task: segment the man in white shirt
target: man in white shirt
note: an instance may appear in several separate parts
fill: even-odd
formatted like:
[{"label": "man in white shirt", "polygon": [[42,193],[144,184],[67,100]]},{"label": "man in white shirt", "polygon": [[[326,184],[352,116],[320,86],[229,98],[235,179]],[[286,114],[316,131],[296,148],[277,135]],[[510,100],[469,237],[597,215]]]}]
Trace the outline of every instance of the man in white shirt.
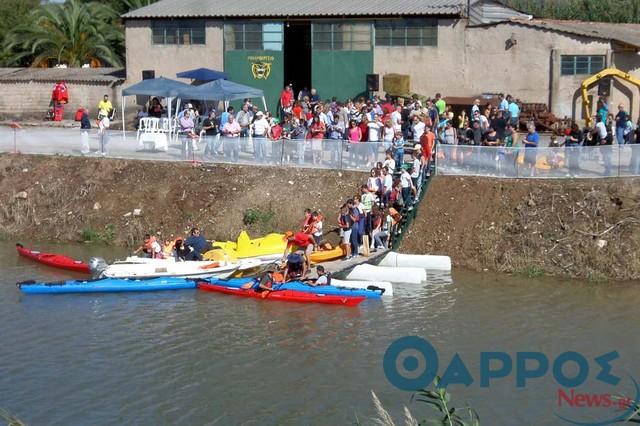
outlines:
[{"label": "man in white shirt", "polygon": [[423,134],[425,130],[425,124],[418,116],[414,116],[413,119],[412,129],[413,137],[413,141],[419,143],[420,139]]},{"label": "man in white shirt", "polygon": [[379,142],[380,140],[382,125],[379,115],[375,115],[374,120],[367,123],[369,130],[368,134],[369,142]]},{"label": "man in white shirt", "polygon": [[391,120],[394,128],[396,132],[401,131],[402,119],[401,110],[402,112],[402,106],[400,105],[396,105],[395,110],[391,115]]},{"label": "man in white shirt", "polygon": [[252,124],[253,130],[253,138],[254,156],[256,160],[261,162],[265,160],[266,156],[266,139],[269,129],[269,123],[261,110],[256,113],[256,118]]},{"label": "man in white shirt", "polygon": [[383,202],[386,206],[388,203],[389,197],[391,193],[393,186],[393,180],[392,173],[388,167],[383,166],[382,172],[383,180]]},{"label": "man in white shirt", "polygon": [[381,134],[383,126],[380,116],[376,114],[373,121],[370,121],[367,125],[369,129],[368,134],[368,138],[370,143],[368,147],[368,160],[367,167],[374,165],[376,160],[376,155],[378,151],[379,143],[381,139]]}]

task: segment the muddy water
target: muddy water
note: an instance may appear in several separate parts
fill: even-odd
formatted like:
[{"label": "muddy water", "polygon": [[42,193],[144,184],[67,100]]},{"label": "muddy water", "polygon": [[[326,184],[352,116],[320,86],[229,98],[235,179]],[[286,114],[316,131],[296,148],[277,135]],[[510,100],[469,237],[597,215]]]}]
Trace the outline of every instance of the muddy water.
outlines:
[{"label": "muddy water", "polygon": [[[475,380],[470,386],[451,386],[454,405],[472,404],[480,414],[483,425],[564,424],[555,414],[559,412],[584,420],[606,419],[612,410],[558,411],[556,382],[548,375],[519,390],[513,376],[495,382],[487,389],[479,386],[478,358],[481,351],[542,351],[552,359],[563,351],[576,350],[591,358],[616,349],[622,357],[614,362],[614,372],[639,376],[640,345],[637,341],[637,309],[640,287],[629,284],[592,285],[555,279],[537,280],[455,271],[452,284],[444,277],[430,277],[433,283],[418,287],[416,292],[398,288],[396,297],[384,302],[367,301],[355,309],[335,307],[263,302],[194,291],[133,294],[34,296],[21,295],[13,283],[28,279],[60,279],[69,275],[40,267],[17,257],[12,244],[1,243],[0,254],[0,405],[31,425],[189,424],[353,424],[357,419],[364,425],[373,414],[370,393],[373,389],[398,420],[405,404],[421,419],[431,413],[427,406],[409,402],[411,394],[395,389],[383,375],[382,356],[390,343],[406,334],[426,337],[438,350],[442,371],[455,352],[459,352]],[[84,258],[97,254],[112,258],[125,253],[88,246],[44,246]],[[626,374],[618,387],[621,393],[627,390]]]}]

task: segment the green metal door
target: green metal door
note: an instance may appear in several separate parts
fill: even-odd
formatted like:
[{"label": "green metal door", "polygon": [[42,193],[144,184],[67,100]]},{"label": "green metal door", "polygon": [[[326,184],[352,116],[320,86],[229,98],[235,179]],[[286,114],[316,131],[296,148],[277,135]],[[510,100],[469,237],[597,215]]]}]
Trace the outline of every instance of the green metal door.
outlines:
[{"label": "green metal door", "polygon": [[366,74],[373,73],[372,24],[367,22],[347,23],[313,23],[312,34],[312,86],[317,89],[321,99],[328,99],[334,96],[341,100],[358,96],[366,92]]},{"label": "green metal door", "polygon": [[[246,23],[234,23],[225,25],[225,40],[224,69],[230,80],[264,90],[268,109],[274,113],[276,112],[280,93],[284,84],[284,61],[282,49],[283,43],[282,22],[248,22]],[[261,100],[252,101],[262,109]],[[239,105],[239,101],[233,104]]]}]

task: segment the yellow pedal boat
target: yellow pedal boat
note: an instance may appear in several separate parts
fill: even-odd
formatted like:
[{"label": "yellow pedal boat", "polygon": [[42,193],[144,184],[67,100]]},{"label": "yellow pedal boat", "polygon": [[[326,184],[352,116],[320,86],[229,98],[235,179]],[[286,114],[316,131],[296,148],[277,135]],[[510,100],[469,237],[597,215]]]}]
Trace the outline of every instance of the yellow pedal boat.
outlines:
[{"label": "yellow pedal boat", "polygon": [[206,260],[216,260],[254,258],[260,258],[265,260],[281,258],[286,248],[287,243],[284,238],[284,234],[275,234],[277,233],[268,234],[261,238],[251,239],[246,231],[242,231],[239,235],[237,241],[218,242],[216,241],[212,243],[212,250],[204,253],[203,258]]}]

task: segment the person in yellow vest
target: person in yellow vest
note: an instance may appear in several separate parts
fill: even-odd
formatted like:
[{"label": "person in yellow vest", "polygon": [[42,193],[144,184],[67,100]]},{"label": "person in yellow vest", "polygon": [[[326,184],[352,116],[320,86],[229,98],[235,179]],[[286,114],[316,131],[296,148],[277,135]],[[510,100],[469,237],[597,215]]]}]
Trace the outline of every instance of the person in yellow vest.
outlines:
[{"label": "person in yellow vest", "polygon": [[107,116],[111,119],[113,119],[113,106],[107,94],[105,94],[103,98],[104,99],[100,101],[98,105],[98,111],[103,110],[107,111]]}]

